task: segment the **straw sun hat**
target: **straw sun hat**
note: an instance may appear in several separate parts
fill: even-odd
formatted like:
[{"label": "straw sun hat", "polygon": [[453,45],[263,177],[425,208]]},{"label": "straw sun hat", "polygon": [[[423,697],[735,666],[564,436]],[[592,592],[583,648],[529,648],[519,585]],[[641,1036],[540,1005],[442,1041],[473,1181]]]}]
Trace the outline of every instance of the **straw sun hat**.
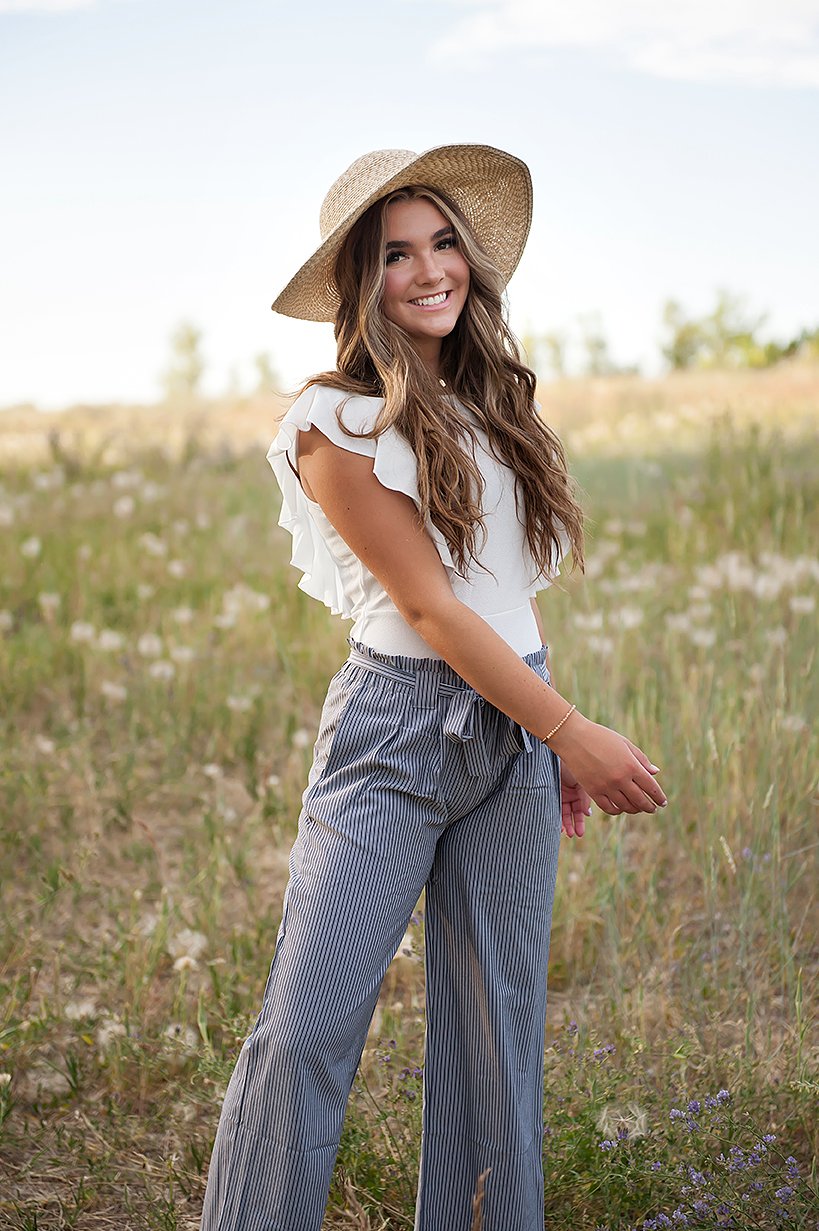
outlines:
[{"label": "straw sun hat", "polygon": [[332,185],[323,202],[320,215],[321,244],[313,255],[305,262],[272,304],[273,311],[296,318],[317,321],[333,321],[340,301],[333,280],[336,257],[352,226],[372,204],[391,192],[414,183],[442,190],[461,208],[477,238],[508,282],[519,262],[532,221],[532,186],[529,170],[521,160],[501,150],[482,144],[438,146],[421,154],[405,150],[376,150],[357,159]]}]

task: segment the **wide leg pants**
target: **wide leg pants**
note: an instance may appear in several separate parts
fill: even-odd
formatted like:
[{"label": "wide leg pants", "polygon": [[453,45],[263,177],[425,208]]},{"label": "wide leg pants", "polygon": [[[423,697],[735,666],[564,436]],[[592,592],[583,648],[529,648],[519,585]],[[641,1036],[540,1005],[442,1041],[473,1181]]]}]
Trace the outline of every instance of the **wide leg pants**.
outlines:
[{"label": "wide leg pants", "polygon": [[[483,1208],[483,1231],[541,1231],[543,1224],[542,1124],[543,1058],[548,950],[560,835],[560,763],[555,753],[476,693],[446,662],[382,654],[351,640],[350,656],[329,684],[291,857],[281,923],[257,1021],[242,1047],[225,1095],[210,1164],[201,1231],[320,1231],[348,1096],[383,979],[421,894],[426,888],[426,1016],[422,1149],[415,1231],[468,1231],[476,1179],[488,1169]],[[545,681],[549,679],[543,647],[524,659]]]}]

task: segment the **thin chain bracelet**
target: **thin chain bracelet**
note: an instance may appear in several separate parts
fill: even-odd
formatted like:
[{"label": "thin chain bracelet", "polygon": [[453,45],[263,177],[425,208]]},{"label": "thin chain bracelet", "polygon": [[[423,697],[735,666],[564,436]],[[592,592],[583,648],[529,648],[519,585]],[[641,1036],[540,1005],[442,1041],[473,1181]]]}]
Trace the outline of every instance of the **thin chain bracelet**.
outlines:
[{"label": "thin chain bracelet", "polygon": [[547,735],[543,737],[542,742],[546,742],[555,734],[577,708],[576,704],[573,704],[569,710],[555,727]]}]

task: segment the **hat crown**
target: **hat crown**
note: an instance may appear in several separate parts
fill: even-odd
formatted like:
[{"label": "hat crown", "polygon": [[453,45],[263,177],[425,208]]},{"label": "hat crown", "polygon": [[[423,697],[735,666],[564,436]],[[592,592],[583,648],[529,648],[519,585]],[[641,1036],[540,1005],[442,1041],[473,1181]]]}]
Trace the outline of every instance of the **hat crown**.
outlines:
[{"label": "hat crown", "polygon": [[413,150],[387,149],[371,152],[356,159],[331,186],[324,199],[320,213],[320,233],[323,241],[364,202],[385,183],[419,157]]}]

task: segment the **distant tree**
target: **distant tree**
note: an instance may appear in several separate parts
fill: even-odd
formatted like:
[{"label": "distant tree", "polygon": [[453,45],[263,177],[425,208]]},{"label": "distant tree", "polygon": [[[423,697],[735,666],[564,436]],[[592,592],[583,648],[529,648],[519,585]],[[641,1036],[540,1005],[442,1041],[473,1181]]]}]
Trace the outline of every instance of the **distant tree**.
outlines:
[{"label": "distant tree", "polygon": [[204,369],[204,362],[201,352],[202,332],[191,322],[182,321],[171,335],[171,358],[162,378],[167,398],[171,400],[181,397],[186,398],[194,398],[199,396],[202,376]]},{"label": "distant tree", "polygon": [[763,367],[783,357],[783,349],[775,343],[761,343],[757,335],[768,314],[749,316],[744,297],[720,288],[717,292],[716,304],[711,312],[699,318],[688,318],[681,305],[675,300],[667,300],[663,309],[663,324],[669,335],[667,342],[661,347],[664,356],[673,369],[743,367]]},{"label": "distant tree", "polygon": [[610,357],[608,345],[602,331],[602,323],[599,312],[590,312],[579,315],[578,320],[581,330],[581,343],[585,352],[586,359],[584,373],[591,376],[600,376],[612,374],[617,370]]},{"label": "distant tree", "polygon": [[667,300],[663,307],[663,324],[670,334],[668,342],[662,346],[662,354],[674,370],[688,369],[695,365],[705,345],[704,333],[700,322],[687,319],[679,302],[674,300]]},{"label": "distant tree", "polygon": [[548,374],[563,377],[566,373],[566,336],[557,332],[537,333],[528,330],[521,337],[527,361],[539,377]]},{"label": "distant tree", "polygon": [[277,391],[280,381],[279,376],[273,364],[271,355],[267,352],[262,352],[253,357],[257,373],[256,393],[261,394],[271,394]]}]

